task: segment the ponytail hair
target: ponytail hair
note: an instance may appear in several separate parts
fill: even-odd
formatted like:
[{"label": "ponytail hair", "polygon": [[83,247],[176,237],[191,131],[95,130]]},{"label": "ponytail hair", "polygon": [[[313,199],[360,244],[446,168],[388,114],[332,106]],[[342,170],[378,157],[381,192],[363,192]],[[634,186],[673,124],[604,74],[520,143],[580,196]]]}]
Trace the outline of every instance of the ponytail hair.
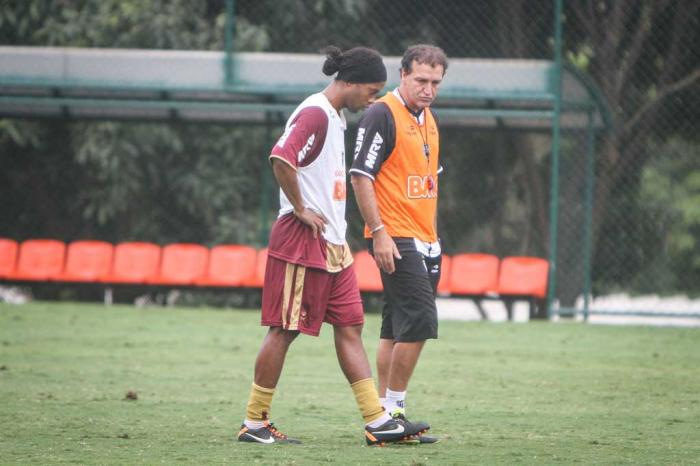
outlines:
[{"label": "ponytail hair", "polygon": [[330,76],[334,74],[340,70],[340,66],[342,61],[342,53],[341,49],[335,46],[329,46],[320,51],[326,55],[326,59],[323,65],[322,71],[326,75]]}]

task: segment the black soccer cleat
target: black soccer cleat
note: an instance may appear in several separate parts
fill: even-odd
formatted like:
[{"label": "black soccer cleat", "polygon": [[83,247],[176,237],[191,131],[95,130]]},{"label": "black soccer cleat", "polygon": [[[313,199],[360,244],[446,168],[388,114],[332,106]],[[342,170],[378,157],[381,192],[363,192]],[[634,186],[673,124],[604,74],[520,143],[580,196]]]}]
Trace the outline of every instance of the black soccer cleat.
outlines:
[{"label": "black soccer cleat", "polygon": [[425,444],[431,444],[439,442],[441,440],[437,437],[429,436],[428,435],[418,434],[419,435],[413,436],[408,439],[400,441],[399,443],[404,444],[414,445]]},{"label": "black soccer cleat", "polygon": [[237,437],[238,441],[268,444],[273,444],[277,443],[282,444],[301,444],[302,442],[297,439],[291,438],[277,430],[272,423],[265,421],[265,424],[260,429],[250,429],[243,424],[242,425]]},{"label": "black soccer cleat", "polygon": [[[430,429],[430,425],[428,423],[421,421],[415,423],[408,420],[403,413],[395,413],[391,416],[395,419],[399,419],[413,426],[418,432],[418,434],[422,434],[426,432]],[[421,442],[424,443],[436,443],[434,442]]]},{"label": "black soccer cleat", "polygon": [[397,443],[411,438],[418,435],[420,431],[417,426],[404,419],[398,418],[392,418],[380,426],[373,428],[365,425],[365,437],[367,445],[372,446],[382,446],[388,443]]}]

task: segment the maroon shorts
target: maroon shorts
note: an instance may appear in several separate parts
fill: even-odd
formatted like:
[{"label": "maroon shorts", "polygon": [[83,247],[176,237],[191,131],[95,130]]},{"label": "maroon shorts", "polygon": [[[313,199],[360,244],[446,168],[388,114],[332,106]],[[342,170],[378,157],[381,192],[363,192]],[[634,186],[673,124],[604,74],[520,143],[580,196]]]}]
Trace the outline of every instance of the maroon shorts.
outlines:
[{"label": "maroon shorts", "polygon": [[323,321],[335,326],[350,326],[364,323],[364,312],[353,266],[334,273],[290,263],[268,256],[264,280],[262,303],[262,325],[300,331],[302,333],[318,337]]}]

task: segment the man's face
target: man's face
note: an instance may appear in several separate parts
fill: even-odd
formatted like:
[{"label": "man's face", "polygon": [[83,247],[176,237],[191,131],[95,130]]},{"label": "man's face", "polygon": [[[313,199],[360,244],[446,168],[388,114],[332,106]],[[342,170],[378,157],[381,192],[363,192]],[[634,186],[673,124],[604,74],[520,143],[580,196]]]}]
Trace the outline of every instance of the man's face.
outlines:
[{"label": "man's face", "polygon": [[409,108],[415,111],[419,111],[428,106],[434,101],[437,96],[438,90],[443,78],[444,73],[444,69],[442,65],[433,66],[413,61],[411,72],[401,69],[401,81],[399,90]]},{"label": "man's face", "polygon": [[379,82],[375,83],[349,83],[348,85],[350,88],[346,106],[348,110],[354,113],[363,110],[375,101],[380,91],[385,87],[385,82]]}]

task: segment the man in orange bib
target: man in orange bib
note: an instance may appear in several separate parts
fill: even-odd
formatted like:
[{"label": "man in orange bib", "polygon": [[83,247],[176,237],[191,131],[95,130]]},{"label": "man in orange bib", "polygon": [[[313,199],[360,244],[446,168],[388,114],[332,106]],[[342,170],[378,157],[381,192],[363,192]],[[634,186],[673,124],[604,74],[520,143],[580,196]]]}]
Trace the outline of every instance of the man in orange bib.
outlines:
[{"label": "man in orange bib", "polygon": [[[440,276],[441,250],[436,224],[438,189],[438,176],[442,170],[439,160],[439,134],[436,119],[429,107],[436,97],[448,64],[443,49],[428,45],[417,45],[407,48],[401,63],[401,79],[399,87],[370,106],[359,122],[351,179],[360,211],[365,222],[365,235],[381,273],[385,301],[377,360],[380,396],[387,411],[397,418],[405,419],[405,401],[408,384],[426,340],[437,338],[437,315],[435,296]],[[437,440],[429,437],[421,437],[423,442]]]}]

